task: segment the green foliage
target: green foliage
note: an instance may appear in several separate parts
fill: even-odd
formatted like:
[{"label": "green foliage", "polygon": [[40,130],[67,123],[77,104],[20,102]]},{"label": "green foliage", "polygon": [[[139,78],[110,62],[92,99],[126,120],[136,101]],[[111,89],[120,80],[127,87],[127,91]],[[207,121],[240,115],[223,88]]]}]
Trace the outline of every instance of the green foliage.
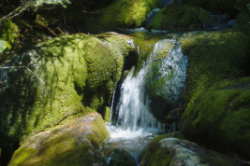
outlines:
[{"label": "green foliage", "polygon": [[209,21],[210,17],[208,12],[199,7],[197,7],[185,5],[172,4],[160,10],[153,18],[153,19],[147,27],[147,29],[152,30],[150,29],[165,30],[171,31],[182,30],[186,30],[197,29],[201,28]]},{"label": "green foliage", "polygon": [[231,81],[227,80],[221,82],[214,85],[199,95],[194,101],[189,103],[181,119],[180,126],[182,131],[187,137],[200,143],[210,148],[224,152],[226,152],[229,150],[240,154],[248,159],[250,158],[249,147],[250,145],[249,141],[250,137],[250,124],[249,120],[250,116],[250,77]]},{"label": "green foliage", "polygon": [[13,44],[17,38],[18,38],[20,34],[18,26],[15,24],[10,20],[5,20],[7,21],[2,21],[0,25],[0,39],[5,41],[11,44]]},{"label": "green foliage", "polygon": [[11,45],[9,45],[6,41],[0,40],[0,55],[3,51],[4,53],[4,50],[8,49],[6,48],[11,49]]}]

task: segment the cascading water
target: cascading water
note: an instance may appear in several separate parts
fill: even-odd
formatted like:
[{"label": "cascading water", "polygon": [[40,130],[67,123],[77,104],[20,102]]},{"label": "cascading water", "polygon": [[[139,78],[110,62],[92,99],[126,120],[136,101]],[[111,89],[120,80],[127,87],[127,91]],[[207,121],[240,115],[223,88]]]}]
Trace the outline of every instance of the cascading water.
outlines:
[{"label": "cascading water", "polygon": [[[150,106],[151,101],[147,86],[151,84],[154,85],[157,81],[162,80],[166,83],[162,85],[160,90],[155,92],[163,96],[163,98],[172,102],[176,102],[180,96],[185,81],[187,62],[187,57],[182,54],[181,45],[177,40],[161,40],[155,44],[154,48],[147,61],[134,77],[135,68],[133,68],[123,82],[121,88],[121,95],[116,108],[112,107],[112,112],[118,114],[116,125],[106,125],[110,133],[110,140],[106,143],[106,147],[113,148],[121,148],[126,150],[131,153],[131,154],[139,166],[139,154],[143,148],[153,136],[154,133],[161,132],[162,130],[158,122],[151,113]],[[166,52],[166,46],[170,46],[170,48]],[[154,68],[154,72],[152,72],[153,65],[158,66]]]}]

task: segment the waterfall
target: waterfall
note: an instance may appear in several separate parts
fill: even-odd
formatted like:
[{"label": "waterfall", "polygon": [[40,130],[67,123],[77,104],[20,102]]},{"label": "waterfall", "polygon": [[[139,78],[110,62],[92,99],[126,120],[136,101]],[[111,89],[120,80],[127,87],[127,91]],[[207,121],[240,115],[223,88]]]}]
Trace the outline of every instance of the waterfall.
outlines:
[{"label": "waterfall", "polygon": [[127,77],[124,81],[122,85],[120,102],[118,106],[119,108],[118,113],[119,111],[118,121],[123,129],[129,129],[133,131],[140,129],[158,128],[158,124],[156,120],[150,112],[149,109],[149,101],[147,96],[145,92],[145,80],[144,80],[146,72],[148,68],[148,64],[145,64],[143,68],[141,69],[136,77],[133,77],[133,74],[134,70],[132,69]]},{"label": "waterfall", "polygon": [[[187,62],[187,57],[182,54],[181,45],[177,40],[168,40],[164,39],[157,42],[154,47],[148,58],[144,63],[139,71],[134,68],[133,67],[118,89],[114,91],[112,102],[112,114],[115,115],[116,125],[107,124],[107,128],[110,133],[110,139],[105,144],[105,151],[111,149],[120,148],[125,150],[130,153],[133,158],[136,162],[136,165],[139,166],[140,162],[140,156],[141,152],[148,142],[154,138],[158,133],[163,131],[155,117],[150,113],[154,111],[152,108],[152,104],[155,100],[151,100],[152,96],[151,90],[155,90],[154,94],[160,96],[169,104],[178,102],[182,90],[185,82]],[[136,49],[138,54],[144,55],[143,51],[138,46]],[[120,98],[116,95],[120,91]],[[158,84],[159,82],[163,82],[163,84]]]},{"label": "waterfall", "polygon": [[[157,91],[157,87],[155,93],[162,96],[166,101],[169,100],[169,103],[174,103],[178,100],[185,81],[187,61],[187,57],[182,54],[180,43],[176,40],[165,40],[160,41],[155,44],[154,48],[147,61],[148,62],[144,62],[143,66],[137,74],[138,75],[134,76],[134,69],[132,69],[122,84],[121,89],[121,94],[119,102],[116,109],[118,116],[117,125],[123,130],[137,131],[140,130],[148,131],[153,130],[159,130],[159,124],[150,111],[150,93],[146,91],[148,84],[152,84],[154,87],[154,83],[161,79],[162,79],[166,82],[160,87],[159,91]],[[153,62],[154,63],[158,64],[156,73],[151,71]],[[167,45],[171,47],[167,53],[165,53]],[[162,58],[159,61],[159,56]]]}]

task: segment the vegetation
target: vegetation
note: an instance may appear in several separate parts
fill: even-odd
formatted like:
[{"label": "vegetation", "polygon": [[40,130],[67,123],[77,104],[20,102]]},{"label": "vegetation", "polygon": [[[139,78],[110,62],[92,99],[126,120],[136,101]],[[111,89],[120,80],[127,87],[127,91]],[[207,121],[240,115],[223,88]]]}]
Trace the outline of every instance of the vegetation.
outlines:
[{"label": "vegetation", "polygon": [[174,31],[187,30],[200,29],[201,27],[205,27],[206,24],[210,21],[210,17],[208,12],[203,9],[199,7],[184,5],[173,4],[163,8],[154,16],[152,21],[147,25],[147,29],[151,30],[152,29],[161,30]]},{"label": "vegetation", "polygon": [[[161,5],[159,0],[17,0],[6,0],[0,2],[0,98],[0,154],[3,165],[7,165],[14,151],[19,147],[19,143],[24,143],[14,154],[10,165],[29,164],[54,165],[59,162],[63,165],[79,165],[83,163],[101,164],[105,162],[101,154],[97,149],[109,135],[101,122],[90,127],[93,133],[88,133],[84,141],[78,144],[81,137],[74,138],[71,132],[77,128],[76,121],[83,116],[97,112],[101,114],[105,121],[110,121],[110,105],[112,93],[116,84],[120,79],[124,68],[124,77],[135,63],[134,76],[139,71],[152,50],[155,43],[162,38],[176,38],[181,42],[183,53],[189,57],[188,72],[182,102],[170,108],[164,106],[173,104],[161,93],[163,85],[172,76],[161,78],[157,77],[155,82],[147,86],[154,97],[151,102],[158,106],[152,110],[158,119],[164,123],[176,121],[175,116],[183,111],[179,126],[184,135],[189,139],[197,142],[207,147],[223,152],[232,151],[250,160],[249,146],[250,131],[249,116],[250,52],[249,48],[250,42],[250,4],[248,0],[183,0],[181,4]],[[166,165],[171,162],[173,155],[161,148],[160,141],[167,136],[161,136],[150,142],[142,160],[142,165]],[[145,28],[149,31],[155,30],[176,32],[175,34],[155,35],[150,33],[144,34],[140,32],[130,33],[133,37],[119,34],[112,32],[93,35],[104,31],[144,27],[148,15],[154,8],[162,8]],[[229,30],[204,32],[189,32],[197,29],[201,29],[213,23],[212,15],[217,15],[222,20],[236,19],[234,25]],[[151,67],[151,73],[147,75],[147,79],[151,79],[158,74],[160,64],[171,48],[173,44],[166,44],[164,52],[159,52]],[[31,147],[36,144],[36,140],[42,144],[37,148]],[[136,51],[129,42],[131,38],[134,42]],[[63,133],[63,126],[71,131]],[[47,134],[53,132],[48,139]],[[167,111],[169,116],[165,116]]]},{"label": "vegetation", "polygon": [[[14,154],[9,164],[10,165],[59,165],[57,164],[64,165],[86,165],[97,163],[102,164],[106,162],[97,149],[101,146],[101,145],[108,137],[109,134],[105,127],[105,125],[100,115],[96,113],[91,113],[81,118],[78,118],[61,126],[48,131],[37,134],[30,138],[25,142],[21,146]],[[94,156],[90,153],[95,153],[95,156]],[[93,120],[87,120],[91,118]]]}]

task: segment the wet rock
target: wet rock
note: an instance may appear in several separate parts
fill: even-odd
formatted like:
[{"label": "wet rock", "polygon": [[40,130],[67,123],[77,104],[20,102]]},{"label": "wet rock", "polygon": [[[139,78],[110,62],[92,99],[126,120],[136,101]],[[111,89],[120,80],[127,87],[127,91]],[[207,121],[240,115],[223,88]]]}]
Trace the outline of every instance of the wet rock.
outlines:
[{"label": "wet rock", "polygon": [[117,148],[118,149],[115,149],[112,153],[110,157],[110,160],[108,166],[136,166],[136,164],[134,160],[130,154],[125,150]]},{"label": "wet rock", "polygon": [[101,154],[98,149],[103,142],[108,138],[109,134],[105,127],[104,121],[103,121],[101,116],[97,113],[91,113],[83,117],[80,117],[64,125],[56,127],[44,132],[39,133],[31,137],[24,142],[21,146],[14,154],[9,164],[10,166],[15,165],[80,165],[105,165],[105,160]]},{"label": "wet rock", "polygon": [[206,166],[211,165],[223,165],[234,166],[238,165],[236,161],[225,155],[212,151],[205,149],[194,143],[184,140],[176,138],[171,137],[167,139],[164,135],[156,138],[150,142],[148,146],[144,152],[142,156],[142,160],[140,164],[141,166],[152,165],[156,164],[157,165],[162,166],[171,165],[169,166],[184,165],[202,165]]}]

